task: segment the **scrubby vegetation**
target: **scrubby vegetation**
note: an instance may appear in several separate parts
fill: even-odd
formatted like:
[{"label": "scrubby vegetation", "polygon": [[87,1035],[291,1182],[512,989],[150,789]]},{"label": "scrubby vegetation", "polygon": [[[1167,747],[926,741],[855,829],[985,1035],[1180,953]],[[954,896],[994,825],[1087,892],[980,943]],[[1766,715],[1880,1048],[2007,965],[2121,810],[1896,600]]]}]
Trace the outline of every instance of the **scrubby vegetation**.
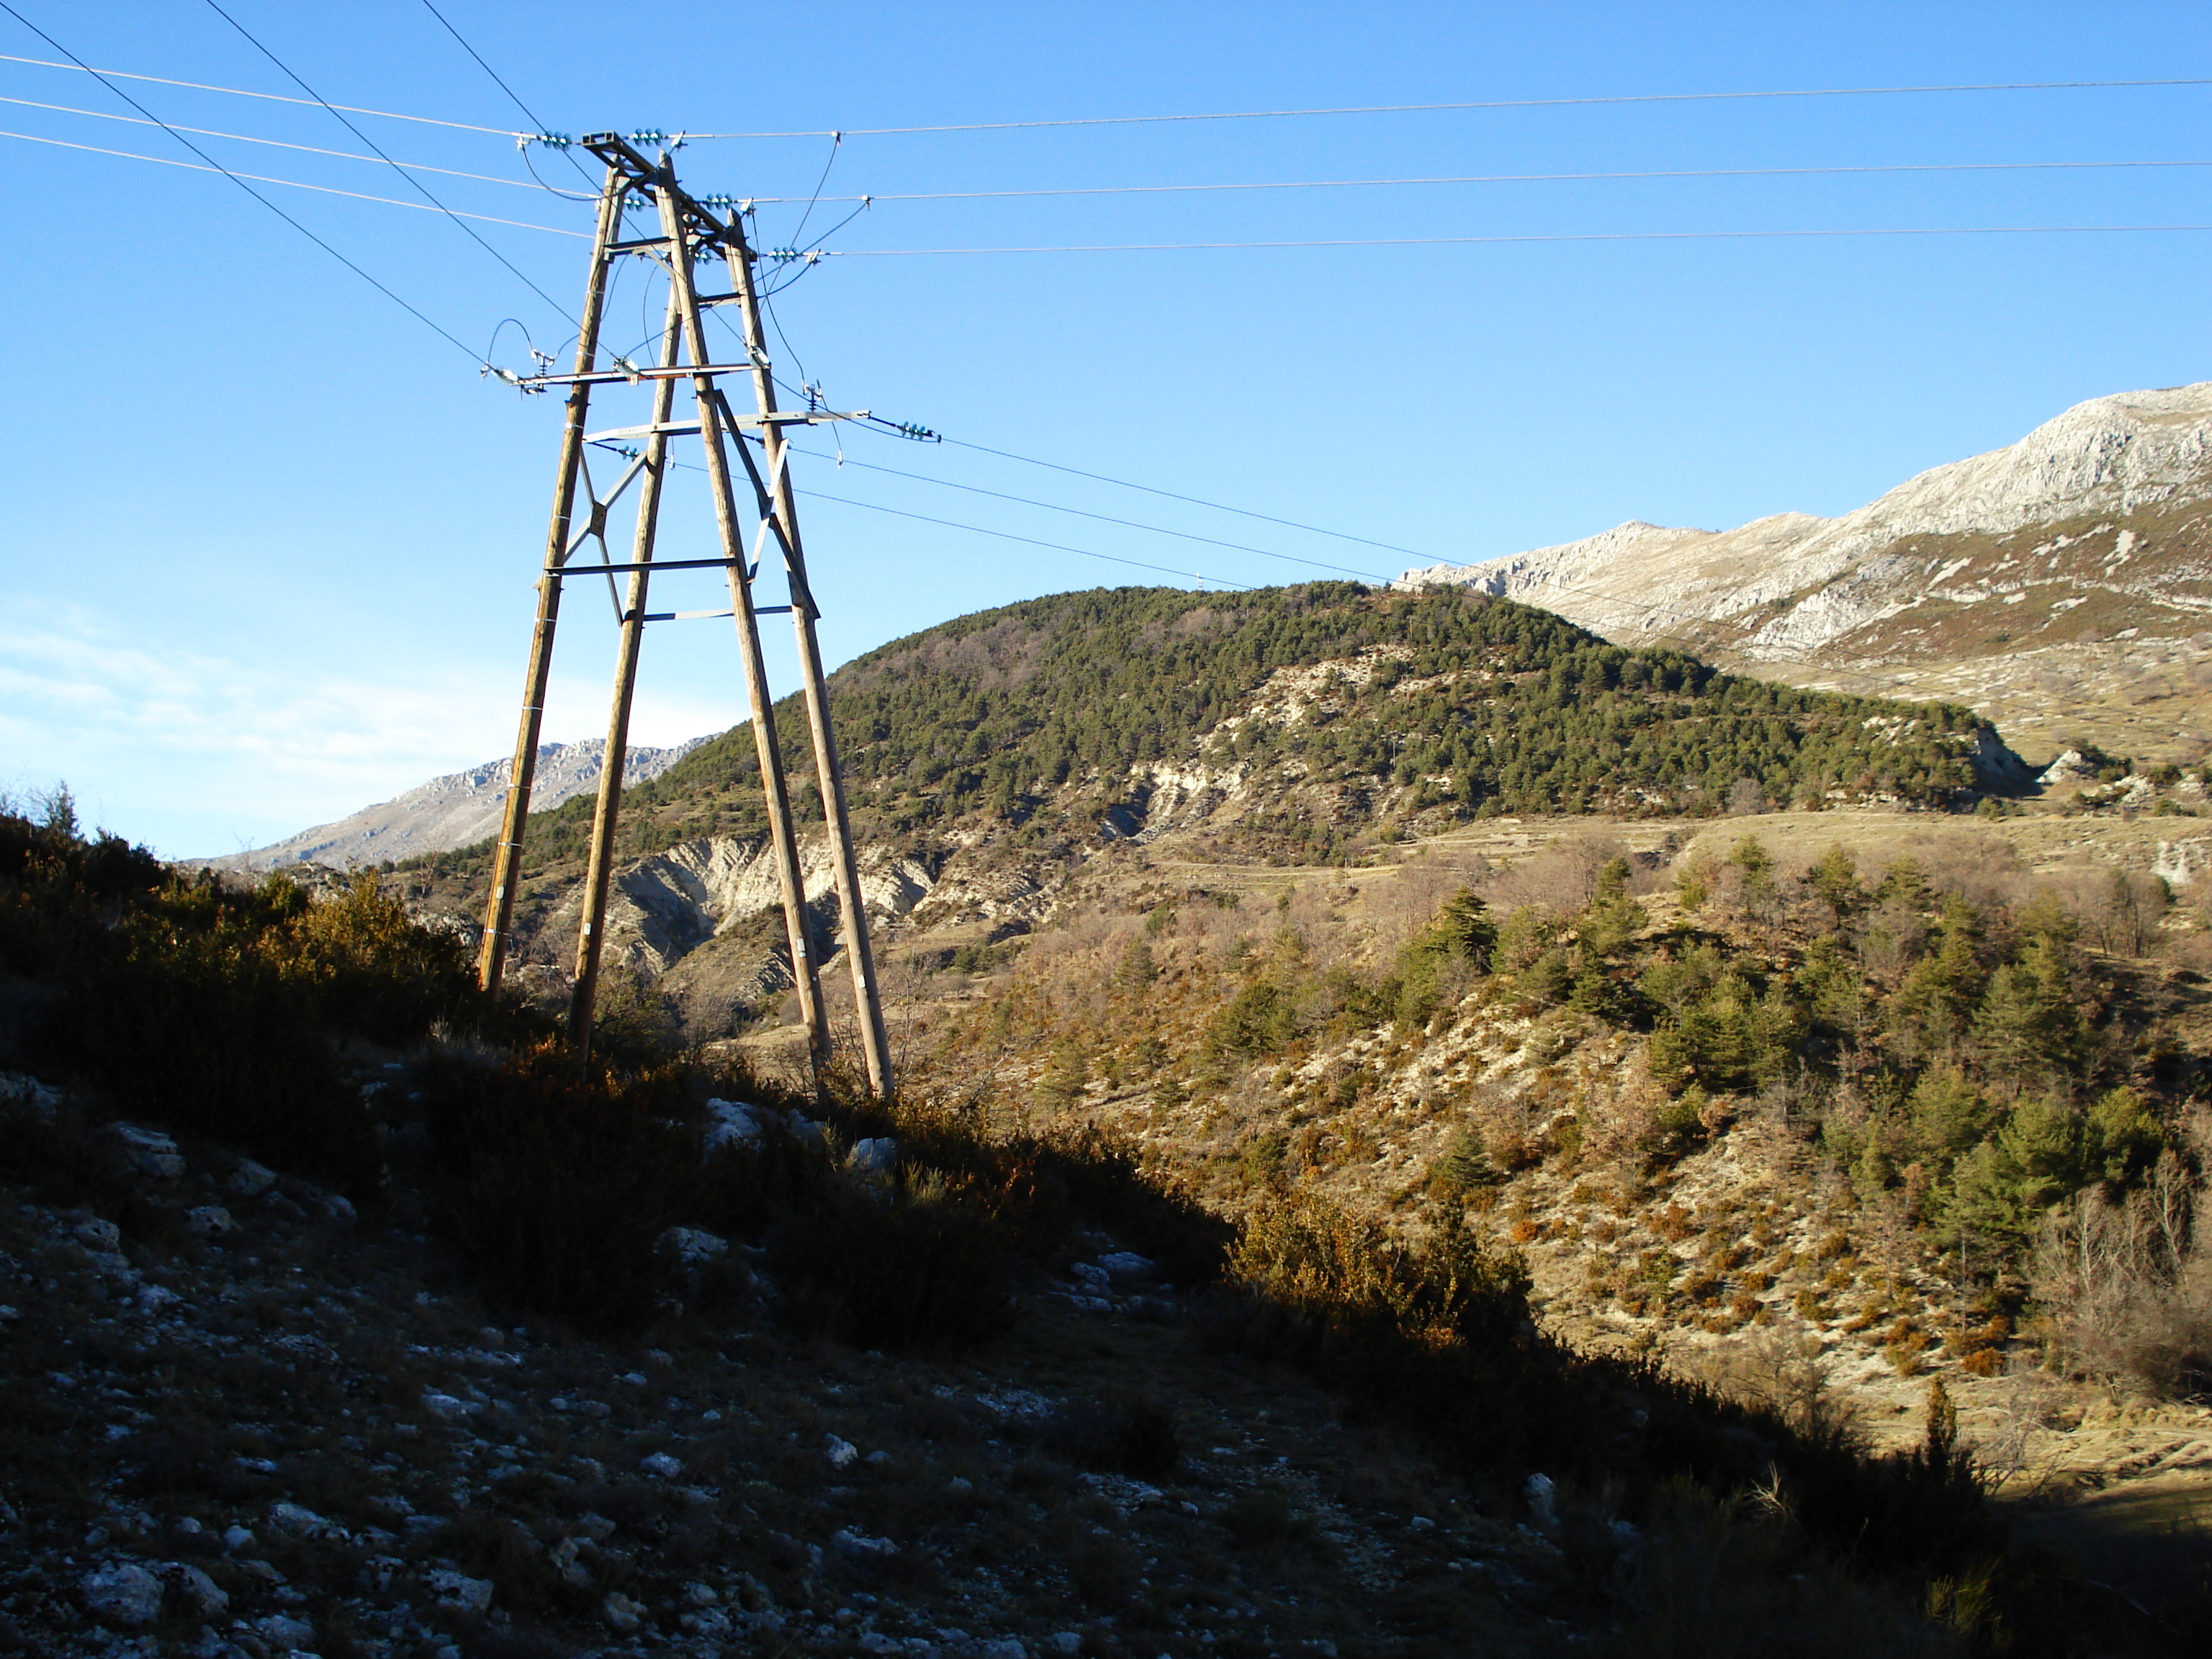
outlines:
[{"label": "scrubby vegetation", "polygon": [[338,1046],[349,1037],[387,1044],[418,1040],[434,1026],[499,1024],[477,1000],[469,962],[454,939],[417,927],[369,874],[338,902],[319,905],[282,874],[251,888],[167,869],[148,852],[112,835],[82,837],[65,792],[53,798],[41,820],[0,812],[0,968],[11,983],[4,1013],[10,1043],[61,1075],[102,1088],[125,1109],[191,1133],[222,1133],[256,1155],[276,1159],[353,1193],[374,1188],[378,1162],[370,1115],[338,1062]]},{"label": "scrubby vegetation", "polygon": [[[137,854],[99,851],[57,816],[39,826],[13,819],[9,970],[51,996],[33,1041],[59,1054],[80,1000],[109,995],[99,969],[131,958],[154,995],[210,974],[204,946],[149,947],[154,917],[178,940],[225,938],[223,982],[237,998],[296,997],[334,1076],[344,1032],[367,1027],[404,1053],[405,1090],[343,1088],[392,1165],[362,1188],[371,1227],[382,1204],[421,1204],[490,1309],[609,1332],[694,1329],[725,1341],[766,1317],[801,1335],[908,1352],[987,1349],[1015,1328],[1024,1300],[1085,1227],[1150,1252],[1179,1285],[1193,1328],[1217,1347],[1301,1367],[1339,1392],[1351,1414],[1373,1413],[1418,1434],[1474,1504],[1531,1504],[1537,1525],[1559,1537],[1561,1579],[1610,1609],[1622,1641],[1682,1617],[1677,1570],[1702,1548],[1740,1562],[1724,1603],[1740,1626],[1777,1641],[1823,1595],[1850,1629],[1887,1628],[1923,1644],[1989,1644],[2049,1621],[2052,1581],[2007,1562],[1999,1527],[1936,1398],[1924,1445],[1906,1457],[1872,1458],[1835,1424],[1719,1396],[1642,1364],[1573,1355],[1535,1330],[1517,1253],[1462,1203],[1416,1238],[1294,1190],[1260,1194],[1232,1220],[1196,1202],[1171,1165],[1100,1132],[999,1111],[980,1072],[939,1089],[921,1074],[896,1109],[793,1098],[755,1076],[677,1054],[592,1067],[455,992],[442,942],[383,909],[373,882],[325,905],[273,885],[246,895],[179,882]],[[1310,969],[1291,929],[1223,952],[1208,973],[1217,1005],[1188,1075],[1222,1079],[1255,1059],[1273,1064],[1332,1024],[1424,1029],[1474,998],[1516,993],[1512,953],[1572,952],[1563,996],[1594,971],[1631,985],[1660,960],[1620,866],[1597,868],[1583,906],[1556,927],[1460,896],[1413,930],[1382,975]],[[1064,1411],[1039,1427],[1040,1446],[1082,1467],[1155,1474],[1182,1456],[1172,1420],[1139,1398]],[[1106,995],[1167,1008],[1192,964],[1175,918],[1153,910],[1115,957]],[[1233,1547],[1266,1559],[1324,1547],[1286,1490],[1255,1486],[1221,1520]],[[568,1605],[532,1540],[439,1535],[550,1618]],[[311,1150],[270,1136],[246,1096],[205,1095],[178,1127],[313,1170]],[[11,1112],[10,1146],[64,1184],[82,1103],[39,1126]],[[741,1091],[763,1128],[702,1158],[698,1136],[705,1099]],[[1089,1544],[1071,1552],[1077,1584],[1111,1605],[1136,1589],[1128,1567]],[[670,1259],[663,1228],[708,1227],[738,1250],[720,1274]],[[1480,1194],[1516,1154],[1472,1140],[1457,1145],[1454,1193]],[[2085,1086],[2111,1073],[2106,1015],[2094,1012],[2069,1061]],[[130,1094],[88,1066],[85,1100],[161,1109],[163,1092],[128,1071]],[[1055,1085],[1071,1101],[1123,1059],[1079,1043]],[[1983,916],[1981,938],[2027,940],[1983,965],[1987,981],[2051,939]],[[1670,1004],[1626,989],[1606,1017],[1662,1027]],[[893,1165],[848,1168],[844,1148],[884,1133],[898,1141]],[[1769,965],[1736,1002],[1782,1008],[1781,971]],[[2106,1133],[2157,1134],[2157,1112],[2106,1110]],[[1285,1146],[1268,1178],[1287,1189],[1313,1147]],[[1956,1060],[1916,1025],[1910,1051],[1923,1069]],[[1714,918],[1674,939],[1685,950],[1729,937]],[[775,1297],[765,1302],[742,1253],[757,1247]],[[1727,981],[1722,971],[1680,1006],[1705,1006]],[[1778,1508],[1765,1520],[1739,1509],[1762,1490]],[[1944,959],[1941,937],[1896,970]],[[1156,1054],[1137,1060],[1165,1085],[1173,1070]],[[130,872],[102,887],[96,856]],[[1743,1076],[1765,1065],[1753,1036]],[[1759,1574],[1795,1574],[1779,1595]]]},{"label": "scrubby vegetation", "polygon": [[[2191,1224],[2211,1084],[2195,1036],[2194,970],[2145,955],[2197,937],[2161,930],[2169,896],[2154,878],[2112,872],[2039,881],[2018,872],[1999,843],[1978,843],[1949,858],[1899,850],[1865,867],[1841,845],[1788,865],[1747,834],[1723,850],[1662,862],[1583,842],[1425,902],[1412,876],[1397,915],[1345,920],[1346,889],[1282,895],[1273,912],[1187,901],[1087,917],[1032,940],[1024,963],[934,1033],[939,1064],[1011,1073],[1042,1113],[1176,1121],[1175,1138],[1212,1170],[1220,1202],[1322,1191],[1452,1235],[1476,1211],[1520,1243],[1553,1237],[1564,1222],[1530,1208],[1536,1176],[1549,1195],[1611,1194],[1616,1218],[1590,1219],[1588,1247],[1632,1233],[1649,1238],[1643,1259],[1592,1272],[1596,1293],[1623,1314],[1719,1334],[1783,1316],[1888,1329],[1892,1358],[1905,1375],[1944,1358],[1986,1376],[2023,1329],[2039,1333],[2053,1360],[2171,1392],[2203,1385],[2212,1306]],[[1663,1196],[1682,1170],[1741,1131],[1765,1167],[1798,1166],[1791,1213],[1826,1215],[1804,1249],[1782,1246],[1783,1219],[1762,1221],[1757,1243]],[[1711,1228],[1713,1259],[1681,1259],[1677,1245]]]},{"label": "scrubby vegetation", "polygon": [[[1454,587],[1394,593],[1340,582],[1231,594],[1127,588],[1055,595],[962,617],[871,652],[837,671],[830,691],[862,833],[892,842],[975,817],[1005,822],[1042,847],[1142,815],[1130,769],[1152,763],[1280,769],[1308,789],[1383,791],[1402,797],[1402,811],[1445,820],[1485,814],[1604,811],[1648,816],[1711,811],[1734,795],[1784,803],[1876,797],[1948,806],[1980,787],[1972,759],[1981,723],[1967,710],[1796,690],[1721,672],[1680,652],[1619,648],[1547,611]],[[624,849],[647,852],[691,836],[763,834],[751,739],[739,729],[625,795]],[[1290,796],[1249,817],[1238,850],[1307,861],[1337,856],[1346,831],[1311,800]],[[532,860],[547,867],[581,854],[589,803],[578,800],[532,824]],[[791,777],[811,776],[804,721],[792,700],[777,710]],[[479,848],[417,860],[409,867],[449,877],[477,872],[486,854]]]}]

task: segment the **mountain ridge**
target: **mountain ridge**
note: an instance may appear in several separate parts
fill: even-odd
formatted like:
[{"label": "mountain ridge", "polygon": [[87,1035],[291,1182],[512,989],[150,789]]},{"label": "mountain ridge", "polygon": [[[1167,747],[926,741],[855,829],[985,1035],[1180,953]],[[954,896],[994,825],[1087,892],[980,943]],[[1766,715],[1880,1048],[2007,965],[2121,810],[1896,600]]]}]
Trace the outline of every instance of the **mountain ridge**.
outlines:
[{"label": "mountain ridge", "polygon": [[[464,847],[497,831],[512,772],[511,756],[428,780],[388,800],[371,805],[337,820],[311,827],[260,848],[185,862],[222,869],[255,870],[313,862],[340,867],[385,862]],[[532,797],[539,808],[550,808],[598,787],[605,746],[603,738],[540,745]],[[665,747],[630,746],[623,768],[625,788],[654,778],[710,739],[702,737]]]},{"label": "mountain ridge", "polygon": [[[2092,398],[2043,423],[2013,445],[1923,471],[1862,507],[1832,519],[1781,512],[1721,532],[1627,522],[1585,538],[1469,564],[1408,569],[1398,586],[1458,585],[1548,607],[1620,644],[1675,642],[1747,672],[1798,683],[1891,681],[1893,695],[1965,700],[2015,736],[2030,727],[2016,711],[2033,700],[2000,692],[2001,668],[2040,651],[2040,671],[2113,678],[2112,698],[2158,679],[2166,663],[2140,661],[2142,641],[2212,643],[2212,382]],[[2113,719],[2117,740],[2095,731],[2096,709],[2081,712],[2095,740],[2183,762],[2201,758],[2212,711],[2188,684],[2160,689],[2170,703],[2156,720]],[[1951,675],[1939,689],[1882,671],[1972,665],[1981,672]]]}]

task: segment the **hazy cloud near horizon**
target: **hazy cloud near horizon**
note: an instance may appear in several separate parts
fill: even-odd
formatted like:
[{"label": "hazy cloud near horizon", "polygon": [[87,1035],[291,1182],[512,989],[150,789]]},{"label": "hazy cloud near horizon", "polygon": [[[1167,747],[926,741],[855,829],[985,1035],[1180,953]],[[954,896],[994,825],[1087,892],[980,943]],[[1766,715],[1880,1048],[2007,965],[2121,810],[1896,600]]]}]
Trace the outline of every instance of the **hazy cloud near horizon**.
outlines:
[{"label": "hazy cloud near horizon", "polygon": [[[67,783],[85,821],[149,843],[166,856],[214,855],[264,843],[391,797],[417,783],[504,755],[513,744],[520,675],[504,661],[451,665],[395,682],[299,671],[290,665],[214,653],[156,653],[121,637],[82,609],[30,605],[0,623],[0,787],[25,797]],[[659,746],[725,728],[734,711],[641,685],[632,723],[632,743]],[[587,677],[557,675],[549,696],[547,741],[603,736],[607,687]]]}]

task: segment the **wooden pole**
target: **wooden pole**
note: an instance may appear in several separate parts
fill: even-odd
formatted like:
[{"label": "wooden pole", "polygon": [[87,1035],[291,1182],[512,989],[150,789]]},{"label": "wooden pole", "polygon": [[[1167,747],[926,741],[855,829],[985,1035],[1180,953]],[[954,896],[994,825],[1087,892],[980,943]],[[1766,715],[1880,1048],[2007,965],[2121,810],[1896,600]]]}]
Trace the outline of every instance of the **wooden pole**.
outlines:
[{"label": "wooden pole", "polygon": [[[854,987],[870,1089],[878,1100],[890,1102],[894,1086],[885,1031],[815,623],[817,614],[807,581],[786,446],[780,424],[770,422],[761,429],[775,528],[784,555],[790,586],[791,609],[801,670],[803,698],[811,736],[841,913],[842,931]],[[757,409],[764,416],[776,411],[776,392],[765,339],[752,251],[744,237],[742,216],[731,216],[723,244],[734,291],[738,296]]]},{"label": "wooden pole", "polygon": [[[750,718],[769,817],[771,848],[785,918],[793,979],[808,1036],[811,1067],[818,1081],[829,1053],[829,1033],[809,933],[802,871],[769,687],[751,595],[750,578],[714,376],[702,374],[692,378],[721,550],[731,562],[727,574],[732,610],[745,677]],[[661,192],[662,222],[672,248],[672,303],[681,311],[690,361],[698,366],[712,362],[683,224],[672,191]],[[744,443],[743,433],[731,433],[736,442]]]},{"label": "wooden pole", "polygon": [[[487,991],[499,988],[508,951],[562,587],[557,570],[567,556],[589,396],[589,382],[573,385],[567,403],[556,487],[529,658],[518,734],[499,839],[495,846],[491,885],[478,967],[480,986]],[[611,165],[603,187],[575,360],[575,374],[593,371],[611,257],[608,246],[617,239],[626,179],[619,168]]]},{"label": "wooden pole", "polygon": [[[640,495],[627,591],[622,618],[607,737],[592,822],[592,834],[586,877],[569,1020],[569,1037],[580,1057],[588,1056],[601,959],[629,719],[645,619],[650,562],[653,553],[660,500],[667,468],[667,450],[676,382],[669,378],[653,380],[651,429],[645,440],[645,467],[639,483]],[[672,363],[680,345],[683,321],[675,289],[672,285],[659,362]],[[672,261],[685,258],[680,240],[669,249]]]}]

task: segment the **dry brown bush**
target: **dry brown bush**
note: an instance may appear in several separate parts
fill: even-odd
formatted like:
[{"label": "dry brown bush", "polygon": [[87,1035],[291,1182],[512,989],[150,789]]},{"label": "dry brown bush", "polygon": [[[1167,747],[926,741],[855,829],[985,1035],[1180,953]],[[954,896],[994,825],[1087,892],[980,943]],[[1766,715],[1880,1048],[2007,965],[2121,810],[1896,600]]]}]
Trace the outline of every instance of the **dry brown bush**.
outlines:
[{"label": "dry brown bush", "polygon": [[2061,872],[2046,884],[2080,922],[2082,943],[2114,955],[2140,957],[2152,954],[2160,942],[2160,926],[2171,904],[2171,892],[2162,880],[2144,872],[2099,868]]},{"label": "dry brown bush", "polygon": [[[1550,848],[1489,877],[1480,889],[1494,912],[1503,916],[1524,905],[1556,918],[1577,914],[1588,908],[1595,897],[1600,873],[1613,859],[1628,857],[1626,846],[1611,836],[1595,832],[1564,836]],[[1632,858],[1632,870],[1639,868]]]},{"label": "dry brown bush", "polygon": [[[2195,1223],[2200,1182],[2185,1160],[2169,1148],[2138,1188],[2119,1195],[2103,1187],[2087,1188],[2052,1211],[2037,1240],[2031,1274],[2033,1292],[2045,1310],[2052,1357],[2069,1368],[2109,1382],[2130,1382],[2162,1398],[2191,1396],[2212,1387],[2212,1242],[2198,1237]],[[2193,1124],[2200,1146],[2204,1125]]]},{"label": "dry brown bush", "polygon": [[1770,1326],[1710,1352],[1701,1362],[1702,1379],[1720,1394],[1776,1414],[1801,1433],[1816,1437],[1856,1433],[1856,1409],[1850,1399],[1833,1389],[1819,1361],[1820,1340],[1804,1333]]}]

